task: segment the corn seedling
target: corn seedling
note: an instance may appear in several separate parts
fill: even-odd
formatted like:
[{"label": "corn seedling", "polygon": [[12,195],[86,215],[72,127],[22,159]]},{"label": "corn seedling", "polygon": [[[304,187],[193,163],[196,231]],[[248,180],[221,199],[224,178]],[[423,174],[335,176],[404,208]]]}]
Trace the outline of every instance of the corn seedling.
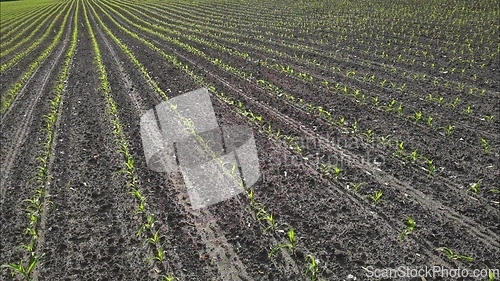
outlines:
[{"label": "corn seedling", "polygon": [[153,235],[153,236],[147,239],[146,242],[147,242],[151,244],[156,245],[160,243],[160,239],[163,237],[159,235],[159,231],[157,230]]},{"label": "corn seedling", "polygon": [[473,111],[471,106],[469,104],[469,107],[468,105],[465,111],[465,112],[467,115],[471,115],[471,114]]},{"label": "corn seedling", "polygon": [[380,144],[385,147],[391,146],[390,145],[390,139],[389,137],[391,136],[381,136],[380,139]]},{"label": "corn seedling", "polygon": [[432,116],[428,116],[426,121],[428,126],[432,127],[433,117]]},{"label": "corn seedling", "polygon": [[339,120],[338,124],[343,127],[346,125],[346,121],[345,117],[342,116]]},{"label": "corn seedling", "polygon": [[393,155],[396,156],[402,156],[404,152],[404,142],[402,141],[396,141],[397,145],[397,149],[394,153]]},{"label": "corn seedling", "polygon": [[363,136],[365,136],[365,138],[369,141],[367,142],[372,142],[373,140],[373,131],[370,129],[368,129],[364,134],[363,132]]},{"label": "corn seedling", "polygon": [[481,142],[483,149],[486,154],[490,152],[490,147],[487,140],[483,138],[481,138]]},{"label": "corn seedling", "polygon": [[290,228],[288,231],[287,235],[288,241],[284,243],[282,243],[272,248],[268,255],[268,258],[272,258],[276,252],[280,250],[282,248],[284,248],[294,253],[297,243],[296,237],[293,228]]},{"label": "corn seedling", "polygon": [[250,205],[252,208],[256,208],[256,204],[254,190],[252,189],[250,189],[248,193],[248,198],[250,201]]},{"label": "corn seedling", "polygon": [[494,281],[495,279],[495,271],[490,269],[487,265],[486,266],[488,273],[488,281]]},{"label": "corn seedling", "polygon": [[428,172],[429,175],[433,175],[435,171],[435,166],[432,159],[426,159],[426,163]]},{"label": "corn seedling", "polygon": [[273,230],[273,232],[276,228],[276,221],[273,216],[273,215],[268,213],[264,208],[261,208],[257,214],[257,220],[260,221],[264,221],[267,223],[267,227],[264,229],[264,233],[266,233],[270,230]]},{"label": "corn seedling", "polygon": [[403,240],[406,235],[413,233],[414,229],[415,229],[416,225],[415,221],[410,217],[408,217],[407,221],[407,225],[405,229],[402,232],[400,236],[400,240]]},{"label": "corn seedling", "polygon": [[455,99],[450,105],[454,108],[459,104],[460,100],[460,98],[456,97]]},{"label": "corn seedling", "polygon": [[418,112],[414,112],[414,115],[410,116],[410,118],[415,120],[415,122],[417,122],[422,119],[423,115],[424,114],[420,111],[416,111]]},{"label": "corn seedling", "polygon": [[150,214],[147,218],[147,221],[143,223],[135,235],[140,236],[144,230],[150,230],[154,225],[154,214]]},{"label": "corn seedling", "polygon": [[450,126],[444,127],[443,128],[448,136],[450,136],[452,134],[455,127],[452,125],[448,125]]},{"label": "corn seedling", "polygon": [[305,260],[307,264],[307,267],[305,273],[306,275],[310,276],[311,280],[313,281],[318,280],[318,277],[319,269],[317,260],[311,255],[309,254],[305,256]]},{"label": "corn seedling", "polygon": [[482,183],[482,179],[478,180],[477,182],[473,183],[470,184],[469,190],[475,194],[477,194],[478,193]]},{"label": "corn seedling", "polygon": [[474,260],[473,258],[469,256],[459,255],[455,253],[454,252],[452,249],[445,247],[441,247],[436,249],[444,253],[448,256],[449,259],[454,260],[461,260],[468,261],[472,262]]},{"label": "corn seedling", "polygon": [[368,196],[375,204],[379,204],[377,203],[381,202],[381,199],[383,195],[383,192],[381,190],[377,190],[379,191],[374,192],[374,194]]},{"label": "corn seedling", "polygon": [[419,159],[419,156],[417,151],[416,149],[407,157],[411,159],[410,160],[414,163]]},{"label": "corn seedling", "polygon": [[493,123],[494,115],[485,115],[484,117],[487,122],[489,123]]},{"label": "corn seedling", "polygon": [[351,187],[352,185],[352,190],[355,192],[357,192],[361,186],[365,185],[367,183],[361,182],[359,183],[350,183]]},{"label": "corn seedling", "polygon": [[165,253],[163,249],[160,246],[157,250],[156,255],[153,259],[159,261],[159,262],[163,262],[164,261],[166,257],[165,258]]},{"label": "corn seedling", "polygon": [[43,255],[43,254],[39,256],[32,255],[25,267],[25,263],[22,259],[17,265],[16,263],[4,264],[1,267],[10,269],[12,277],[16,275],[16,274],[19,275],[25,279],[23,280],[31,280],[31,274],[33,270]]}]

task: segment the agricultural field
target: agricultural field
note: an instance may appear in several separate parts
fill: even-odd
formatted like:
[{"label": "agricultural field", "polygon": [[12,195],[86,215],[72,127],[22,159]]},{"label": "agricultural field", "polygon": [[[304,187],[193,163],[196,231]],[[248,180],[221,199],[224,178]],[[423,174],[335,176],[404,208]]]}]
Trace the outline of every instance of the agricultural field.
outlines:
[{"label": "agricultural field", "polygon": [[[308,0],[180,0],[21,0],[0,2],[1,159],[0,280],[428,280],[500,280],[500,194],[500,7],[497,0],[346,1]],[[258,155],[259,180],[230,199],[199,209],[193,207],[181,172],[161,173],[148,168],[141,137],[141,117],[160,103],[201,88],[208,89],[217,121],[222,125],[244,125],[252,129]]]}]

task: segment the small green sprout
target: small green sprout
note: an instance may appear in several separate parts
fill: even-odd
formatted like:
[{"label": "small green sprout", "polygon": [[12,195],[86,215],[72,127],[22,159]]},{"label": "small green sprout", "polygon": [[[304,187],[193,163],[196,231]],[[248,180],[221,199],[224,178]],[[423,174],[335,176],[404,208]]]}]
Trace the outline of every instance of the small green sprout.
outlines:
[{"label": "small green sprout", "polygon": [[414,163],[419,159],[419,155],[416,149],[408,156],[410,158],[413,163]]},{"label": "small green sprout", "polygon": [[435,170],[435,166],[432,159],[426,159],[426,163],[428,172],[429,175],[433,175],[436,169]]},{"label": "small green sprout", "polygon": [[436,249],[444,253],[448,256],[449,259],[454,260],[461,260],[468,261],[472,262],[474,260],[473,258],[469,256],[459,255],[455,253],[454,252],[452,249],[445,247],[441,247]]},{"label": "small green sprout", "polygon": [[484,117],[487,122],[489,123],[493,123],[494,115],[485,115]]},{"label": "small green sprout", "polygon": [[381,190],[377,190],[379,191],[374,192],[374,194],[368,196],[375,204],[379,204],[377,203],[381,202],[381,199],[383,195],[383,192]]},{"label": "small green sprout", "polygon": [[288,232],[287,233],[287,237],[288,241],[284,243],[282,243],[272,248],[268,255],[268,258],[272,258],[277,251],[282,248],[284,248],[292,252],[292,254],[295,250],[297,243],[297,242],[294,230],[293,228],[289,228]]},{"label": "small green sprout", "polygon": [[276,228],[276,221],[273,215],[268,213],[264,208],[263,206],[258,212],[256,215],[258,221],[264,221],[267,223],[267,227],[264,229],[264,233],[266,233],[270,230],[273,230],[273,232]]},{"label": "small green sprout", "polygon": [[478,180],[477,182],[473,183],[470,184],[469,190],[475,194],[477,194],[478,193],[482,183],[482,179]]},{"label": "small green sprout", "polygon": [[486,153],[486,154],[490,152],[490,148],[489,144],[487,140],[483,138],[481,138],[481,143],[485,153]]},{"label": "small green sprout", "polygon": [[416,224],[414,220],[410,217],[408,217],[407,221],[407,225],[406,227],[402,232],[400,236],[400,240],[403,240],[406,235],[413,233],[416,227]]},{"label": "small green sprout", "polygon": [[448,136],[449,136],[453,133],[453,129],[456,128],[452,125],[450,125],[446,127],[443,127]]},{"label": "small green sprout", "polygon": [[310,276],[311,280],[314,281],[318,280],[318,275],[319,269],[317,260],[311,255],[309,254],[305,256],[305,259],[308,264],[306,269],[305,274]]},{"label": "small green sprout", "polygon": [[354,192],[357,192],[361,186],[365,185],[367,183],[361,182],[359,183],[350,183]]}]

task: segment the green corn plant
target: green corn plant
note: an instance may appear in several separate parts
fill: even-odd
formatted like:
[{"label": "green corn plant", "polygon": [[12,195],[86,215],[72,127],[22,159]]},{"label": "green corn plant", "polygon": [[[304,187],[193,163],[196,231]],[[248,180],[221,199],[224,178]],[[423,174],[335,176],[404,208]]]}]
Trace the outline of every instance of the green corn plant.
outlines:
[{"label": "green corn plant", "polygon": [[409,156],[408,156],[413,163],[414,163],[419,159],[419,155],[416,149],[414,150],[413,151]]},{"label": "green corn plant", "polygon": [[276,139],[279,140],[281,136],[281,133],[279,127],[278,129],[274,136],[275,136]]},{"label": "green corn plant", "polygon": [[468,105],[465,111],[465,112],[467,115],[471,115],[471,114],[473,111],[471,106],[469,104],[469,107]]},{"label": "green corn plant", "polygon": [[486,266],[488,273],[488,281],[494,281],[495,279],[495,274],[493,270],[491,270],[486,264]]},{"label": "green corn plant", "polygon": [[410,217],[408,217],[407,221],[407,225],[405,229],[402,232],[400,236],[400,240],[403,240],[406,235],[413,233],[414,229],[416,228],[416,224],[414,220]]},{"label": "green corn plant", "polygon": [[160,278],[162,278],[163,281],[172,281],[179,280],[176,277],[172,276],[165,275],[161,275]]},{"label": "green corn plant", "polygon": [[368,196],[375,204],[379,204],[377,203],[381,202],[381,199],[383,195],[383,192],[381,190],[377,190],[379,191],[374,192],[374,194]]},{"label": "green corn plant", "polygon": [[414,112],[414,115],[410,116],[410,118],[415,120],[415,122],[417,122],[421,120],[423,116],[423,113],[420,111],[416,112]]},{"label": "green corn plant", "polygon": [[319,279],[318,278],[319,268],[317,260],[311,255],[309,254],[305,256],[305,260],[307,264],[307,267],[305,273],[307,275],[310,277],[311,281],[315,281]]},{"label": "green corn plant", "polygon": [[435,170],[435,166],[432,159],[426,159],[426,163],[428,172],[428,174],[432,176],[433,174],[434,176]]},{"label": "green corn plant", "polygon": [[330,165],[322,163],[320,165],[322,173],[326,175],[328,175],[330,170]]},{"label": "green corn plant", "polygon": [[478,193],[482,183],[482,179],[478,180],[477,182],[473,183],[470,184],[469,190],[475,194],[477,194]]},{"label": "green corn plant", "polygon": [[156,252],[156,256],[152,259],[159,261],[159,262],[163,262],[165,259],[166,258],[164,250],[160,247],[159,246]]},{"label": "green corn plant", "polygon": [[145,201],[145,196],[143,196],[139,189],[134,189],[128,193],[132,194],[138,201]]},{"label": "green corn plant", "polygon": [[474,260],[473,257],[461,255],[456,254],[452,249],[445,247],[441,247],[436,249],[444,253],[448,256],[449,259],[454,260],[461,260],[468,261],[472,262]]},{"label": "green corn plant", "polygon": [[146,204],[145,200],[141,200],[138,205],[136,211],[138,213],[145,213],[146,209]]},{"label": "green corn plant", "polygon": [[14,263],[6,264],[1,265],[0,267],[10,269],[13,278],[16,274],[21,276],[24,280],[32,280],[31,278],[31,274],[33,270],[38,263],[41,258],[42,258],[43,254],[39,256],[33,255],[32,255],[26,266],[24,260],[20,260],[19,264]]},{"label": "green corn plant", "polygon": [[390,146],[390,136],[381,136],[379,141],[382,146],[386,147]]},{"label": "green corn plant", "polygon": [[456,97],[452,103],[450,104],[453,108],[457,107],[458,103],[459,105],[460,99],[461,98]]},{"label": "green corn plant", "polygon": [[146,242],[151,244],[156,245],[160,243],[160,239],[164,236],[160,236],[159,231],[158,229],[153,235],[153,236],[148,238],[146,241]]},{"label": "green corn plant", "polygon": [[358,122],[356,119],[352,125],[353,133],[356,133],[357,131],[358,126]]},{"label": "green corn plant", "polygon": [[379,98],[377,97],[372,97],[372,100],[375,107],[378,107],[379,103]]},{"label": "green corn plant", "polygon": [[295,250],[297,243],[296,237],[293,228],[289,228],[287,235],[288,242],[282,243],[278,245],[273,247],[270,251],[268,255],[268,258],[272,258],[276,253],[278,251],[283,248],[284,248],[293,253]]},{"label": "green corn plant", "polygon": [[490,151],[490,147],[487,140],[483,138],[481,138],[481,143],[484,151],[487,155]]},{"label": "green corn plant", "polygon": [[273,232],[276,228],[276,221],[273,216],[274,215],[270,214],[262,207],[258,212],[256,216],[258,221],[264,221],[267,223],[267,227],[264,229],[264,233],[266,233],[270,230],[273,230]]},{"label": "green corn plant", "polygon": [[335,165],[335,166],[332,167],[333,177],[334,175],[335,179],[339,179],[341,177],[342,171],[339,167]]},{"label": "green corn plant", "polygon": [[485,115],[484,117],[487,122],[489,123],[493,123],[494,115]]},{"label": "green corn plant", "polygon": [[346,125],[346,121],[345,117],[342,116],[339,120],[338,124],[343,127]]},{"label": "green corn plant", "polygon": [[397,150],[392,154],[397,157],[398,156],[402,156],[404,152],[404,142],[402,141],[396,141],[397,145]]},{"label": "green corn plant", "polygon": [[395,109],[396,102],[397,101],[393,99],[389,104],[388,102],[388,105],[383,107],[387,112],[392,111]]},{"label": "green corn plant", "polygon": [[143,223],[139,229],[136,234],[136,236],[140,236],[144,230],[150,230],[154,225],[154,214],[150,214],[147,218],[147,221]]},{"label": "green corn plant", "polygon": [[298,144],[297,143],[294,147],[294,149],[297,153],[302,154],[302,149],[300,145]]},{"label": "green corn plant", "polygon": [[448,125],[447,127],[443,127],[443,128],[448,136],[450,136],[452,134],[455,127],[452,125]]},{"label": "green corn plant", "polygon": [[369,141],[367,142],[372,142],[373,140],[373,131],[370,129],[368,129],[364,134],[363,132],[363,136],[365,136],[365,138]]},{"label": "green corn plant", "polygon": [[432,127],[433,117],[432,116],[428,116],[426,121],[428,126]]},{"label": "green corn plant", "polygon": [[361,182],[359,183],[350,183],[351,187],[352,185],[352,190],[355,192],[357,192],[361,186],[365,185],[367,183]]},{"label": "green corn plant", "polygon": [[252,208],[256,208],[255,194],[253,189],[250,189],[247,195],[248,195],[248,199],[250,200],[250,205]]}]

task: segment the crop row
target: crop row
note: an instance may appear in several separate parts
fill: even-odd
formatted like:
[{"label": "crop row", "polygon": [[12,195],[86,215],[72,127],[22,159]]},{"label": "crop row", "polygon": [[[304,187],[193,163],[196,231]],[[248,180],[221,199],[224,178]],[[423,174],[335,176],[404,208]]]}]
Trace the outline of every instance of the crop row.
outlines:
[{"label": "crop row", "polygon": [[[6,112],[16,97],[22,90],[26,84],[39,67],[47,58],[51,53],[55,47],[59,42],[66,27],[67,20],[71,12],[73,6],[72,2],[70,8],[67,10],[61,25],[57,33],[52,41],[34,61],[30,63],[27,69],[15,83],[16,84],[12,85],[4,96],[2,100],[1,109],[0,111],[2,114]],[[11,60],[2,65],[2,73],[6,68],[10,67],[17,62],[28,53],[26,49],[24,52],[18,54]],[[43,39],[49,35],[52,31],[52,27],[57,21],[57,19],[51,22],[51,24],[47,30],[41,38],[40,38],[29,47],[30,51],[36,47],[31,47],[35,45],[39,45]],[[58,18],[62,15],[59,13]]]},{"label": "crop row", "polygon": [[19,263],[11,263],[2,266],[11,269],[13,277],[16,273],[21,276],[26,280],[32,280],[33,273],[37,265],[44,255],[38,244],[41,222],[47,215],[48,210],[52,203],[49,199],[50,195],[49,184],[51,180],[51,170],[52,156],[55,150],[55,146],[54,142],[57,123],[60,115],[60,111],[63,95],[70,69],[71,63],[75,54],[78,36],[78,5],[76,5],[76,10],[73,18],[71,42],[65,54],[62,68],[58,75],[57,81],[53,90],[53,97],[50,101],[48,114],[44,115],[46,136],[43,145],[42,153],[37,159],[38,163],[37,168],[37,173],[35,177],[35,181],[38,187],[37,191],[31,198],[23,200],[27,205],[25,209],[29,222],[24,232],[29,238],[29,242],[20,246],[26,250],[28,256],[27,260],[21,259]]},{"label": "crop row", "polygon": [[109,84],[107,72],[105,68],[98,42],[88,16],[86,7],[88,4],[93,11],[93,8],[88,2],[84,7],[85,20],[92,43],[95,57],[94,61],[98,70],[100,83],[101,85],[100,90],[107,101],[108,109],[107,114],[113,126],[113,132],[117,141],[117,149],[124,159],[122,171],[127,178],[127,185],[124,189],[132,196],[134,197],[137,204],[135,210],[140,216],[142,221],[136,233],[137,237],[143,237],[150,247],[151,252],[151,258],[147,262],[158,262],[160,266],[157,273],[164,273],[161,277],[167,280],[173,280],[174,277],[166,274],[162,265],[168,258],[165,250],[162,244],[163,237],[160,233],[155,221],[154,213],[150,210],[147,199],[139,185],[135,166],[135,162],[130,151],[129,144],[125,137],[119,117],[118,107],[112,96],[112,90]]}]

